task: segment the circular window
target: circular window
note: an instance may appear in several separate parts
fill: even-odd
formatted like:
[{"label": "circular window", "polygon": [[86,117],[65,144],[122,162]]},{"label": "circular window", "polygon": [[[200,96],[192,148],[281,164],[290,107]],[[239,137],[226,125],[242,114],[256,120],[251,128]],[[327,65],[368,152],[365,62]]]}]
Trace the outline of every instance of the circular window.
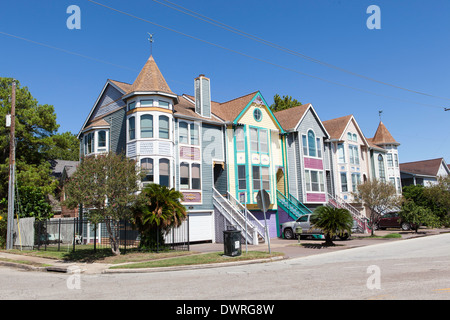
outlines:
[{"label": "circular window", "polygon": [[254,119],[259,122],[260,121],[262,120],[262,114],[261,109],[257,108],[255,108],[253,115],[254,115]]}]

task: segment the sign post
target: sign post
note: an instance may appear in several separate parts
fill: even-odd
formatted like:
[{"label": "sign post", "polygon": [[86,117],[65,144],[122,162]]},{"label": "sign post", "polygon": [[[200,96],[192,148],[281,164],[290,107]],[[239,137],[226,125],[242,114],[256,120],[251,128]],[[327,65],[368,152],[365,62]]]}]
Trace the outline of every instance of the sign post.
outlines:
[{"label": "sign post", "polygon": [[257,203],[259,208],[263,211],[265,224],[265,231],[268,244],[269,254],[271,254],[270,242],[270,238],[267,226],[267,222],[266,215],[267,209],[270,203],[270,197],[268,193],[263,189],[258,192],[257,197]]}]

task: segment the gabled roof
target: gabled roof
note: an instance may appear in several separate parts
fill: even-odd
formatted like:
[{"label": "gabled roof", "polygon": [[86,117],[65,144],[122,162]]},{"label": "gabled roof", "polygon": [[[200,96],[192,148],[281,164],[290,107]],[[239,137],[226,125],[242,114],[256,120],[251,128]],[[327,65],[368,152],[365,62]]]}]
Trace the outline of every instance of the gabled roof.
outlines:
[{"label": "gabled roof", "polygon": [[298,106],[283,110],[275,112],[274,114],[280,123],[284,130],[292,130],[296,128],[299,122],[303,117],[304,116],[311,105],[310,103]]},{"label": "gabled roof", "polygon": [[341,117],[325,121],[322,122],[328,132],[331,140],[337,140],[341,141],[345,139],[344,134],[351,121],[353,122],[358,132],[362,138],[362,140],[366,146],[369,146],[369,143],[366,138],[355,119],[353,115],[349,115]]},{"label": "gabled roof", "polygon": [[244,109],[253,99],[258,92],[256,91],[251,93],[244,96],[239,97],[223,103],[211,103],[211,112],[221,119],[225,121],[229,121],[231,122],[235,120]]},{"label": "gabled roof", "polygon": [[447,168],[447,172],[450,172],[443,158],[436,158],[438,159],[433,159],[404,163],[400,163],[400,171],[406,173],[421,175],[432,176],[436,177],[438,173],[441,166]]},{"label": "gabled roof", "polygon": [[283,110],[273,113],[285,131],[295,130],[303,119],[309,110],[310,110],[317,119],[318,122],[327,136],[330,136],[311,103],[306,104],[302,105]]},{"label": "gabled roof", "polygon": [[380,121],[379,125],[375,134],[372,140],[373,143],[377,145],[391,144],[400,145],[392,136],[383,123]]},{"label": "gabled roof", "polygon": [[126,93],[127,95],[133,92],[160,92],[165,93],[174,94],[169,87],[158,67],[152,55],[151,55],[137,77]]},{"label": "gabled roof", "polygon": [[53,160],[49,160],[49,162],[51,166],[52,173],[50,174],[59,180],[63,174],[64,170],[65,172],[66,170],[67,174],[70,174],[69,177],[75,172],[77,167],[79,163],[79,161],[72,161],[55,159]]},{"label": "gabled roof", "polygon": [[77,136],[78,140],[83,130],[89,125],[90,125],[89,121],[95,110],[100,101],[108,87],[109,86],[111,86],[118,90],[120,94],[125,94],[125,89],[130,85],[126,83],[117,81],[115,80],[108,79],[103,87],[101,92],[90,111],[78,134]]},{"label": "gabled roof", "polygon": [[109,82],[116,86],[116,88],[124,94],[128,92],[130,89],[132,85],[131,84],[119,81],[110,79],[108,79]]},{"label": "gabled roof", "polygon": [[328,132],[330,136],[330,139],[341,140],[343,134],[345,130],[353,116],[351,115],[341,117],[325,121],[323,121],[323,124]]}]

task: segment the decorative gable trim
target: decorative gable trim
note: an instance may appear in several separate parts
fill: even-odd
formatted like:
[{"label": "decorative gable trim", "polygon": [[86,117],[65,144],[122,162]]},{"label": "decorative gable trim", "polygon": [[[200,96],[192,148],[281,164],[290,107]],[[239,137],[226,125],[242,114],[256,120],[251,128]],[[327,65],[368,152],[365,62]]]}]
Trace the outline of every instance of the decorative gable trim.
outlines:
[{"label": "decorative gable trim", "polygon": [[239,121],[248,110],[252,104],[256,101],[261,101],[256,103],[261,105],[265,107],[265,108],[272,120],[280,130],[280,133],[285,133],[284,129],[281,126],[271,110],[268,106],[268,105],[261,93],[258,91],[255,95],[250,101],[242,110],[236,118],[234,119],[233,124],[236,125],[240,122]]}]

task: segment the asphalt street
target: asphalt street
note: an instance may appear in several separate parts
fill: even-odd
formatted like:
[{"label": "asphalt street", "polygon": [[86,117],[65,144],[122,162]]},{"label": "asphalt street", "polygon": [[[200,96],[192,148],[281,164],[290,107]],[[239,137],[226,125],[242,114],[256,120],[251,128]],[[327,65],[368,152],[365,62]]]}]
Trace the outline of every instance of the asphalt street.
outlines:
[{"label": "asphalt street", "polygon": [[31,272],[0,266],[1,291],[0,299],[73,299],[92,300],[101,299],[114,300],[140,299],[159,300],[231,300],[326,299],[355,300],[386,299],[384,300],[450,299],[450,233],[425,237],[384,243],[265,263],[191,270],[145,273],[107,274],[59,273]]}]

